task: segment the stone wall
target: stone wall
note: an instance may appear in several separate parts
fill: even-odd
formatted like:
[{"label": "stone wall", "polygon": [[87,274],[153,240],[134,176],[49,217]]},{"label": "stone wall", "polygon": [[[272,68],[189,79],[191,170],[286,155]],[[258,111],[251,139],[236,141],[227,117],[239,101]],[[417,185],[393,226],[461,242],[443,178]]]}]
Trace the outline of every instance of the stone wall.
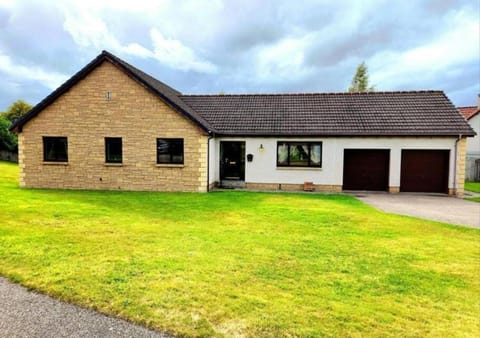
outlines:
[{"label": "stone wall", "polygon": [[[195,124],[169,106],[156,95],[109,62],[105,61],[77,84],[24,126],[19,139],[20,185],[24,187],[77,189],[90,189],[203,192],[207,190],[207,135]],[[156,160],[156,138],[184,138],[184,165],[157,165]],[[43,136],[63,136],[68,138],[68,163],[43,162]],[[123,163],[114,165],[105,163],[105,137],[121,137],[123,145]],[[111,98],[105,97],[108,91]]]},{"label": "stone wall", "polygon": [[[304,184],[296,184],[274,183],[254,183],[246,182],[245,187],[252,190],[270,190],[293,191],[304,191]],[[320,192],[342,192],[342,185],[323,185],[313,184],[313,191]]]},{"label": "stone wall", "polygon": [[449,191],[449,193],[457,196],[458,197],[463,197],[464,193],[465,172],[466,166],[466,152],[467,138],[463,137],[457,144],[457,156],[456,163],[457,161],[456,174],[456,187],[453,191]]}]

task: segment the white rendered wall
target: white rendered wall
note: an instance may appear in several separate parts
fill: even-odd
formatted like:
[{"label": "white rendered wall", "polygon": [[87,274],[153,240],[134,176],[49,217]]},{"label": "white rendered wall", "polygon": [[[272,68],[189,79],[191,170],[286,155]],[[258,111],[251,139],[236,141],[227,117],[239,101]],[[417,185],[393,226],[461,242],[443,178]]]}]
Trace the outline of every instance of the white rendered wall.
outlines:
[{"label": "white rendered wall", "polygon": [[220,153],[216,151],[216,146],[215,148],[216,143],[214,138],[213,138],[209,140],[209,146],[208,155],[209,157],[208,162],[209,180],[208,178],[209,184],[219,181],[218,172],[216,169],[219,163],[217,159]]},{"label": "white rendered wall", "polygon": [[[449,188],[453,187],[455,144],[456,138],[452,137],[431,138],[427,137],[358,137],[302,138],[290,138],[286,137],[276,138],[269,138],[240,137],[236,138],[216,138],[214,142],[214,152],[211,148],[210,175],[210,182],[219,181],[219,165],[220,141],[244,141],[246,145],[246,154],[254,154],[253,162],[246,162],[245,173],[245,181],[251,183],[258,183],[303,184],[306,180],[318,185],[343,185],[343,159],[344,149],[390,149],[390,163],[389,186],[400,187],[401,149],[409,149],[450,150]],[[277,141],[321,141],[323,145],[322,154],[322,168],[277,168],[276,161]],[[215,153],[215,161],[211,160]],[[263,151],[259,148],[263,144]]]},{"label": "white rendered wall", "polygon": [[470,125],[474,130],[477,134],[475,137],[471,137],[467,138],[467,157],[480,157],[480,114],[477,114],[477,115],[473,117],[469,120],[468,121]]}]

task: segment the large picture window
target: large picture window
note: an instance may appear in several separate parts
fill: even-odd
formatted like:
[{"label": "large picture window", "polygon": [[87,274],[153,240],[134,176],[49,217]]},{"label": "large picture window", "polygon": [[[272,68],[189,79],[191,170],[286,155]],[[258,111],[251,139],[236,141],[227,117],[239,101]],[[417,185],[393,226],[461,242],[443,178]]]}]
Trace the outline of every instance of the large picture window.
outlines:
[{"label": "large picture window", "polygon": [[43,137],[43,153],[45,162],[68,162],[68,144],[67,137]]},{"label": "large picture window", "polygon": [[277,144],[277,167],[322,167],[322,142],[291,142],[279,141]]},{"label": "large picture window", "polygon": [[105,140],[105,162],[108,163],[122,163],[123,158],[122,153],[122,138],[118,137],[106,137]]},{"label": "large picture window", "polygon": [[157,141],[157,164],[184,164],[184,148],[183,139],[158,138]]}]

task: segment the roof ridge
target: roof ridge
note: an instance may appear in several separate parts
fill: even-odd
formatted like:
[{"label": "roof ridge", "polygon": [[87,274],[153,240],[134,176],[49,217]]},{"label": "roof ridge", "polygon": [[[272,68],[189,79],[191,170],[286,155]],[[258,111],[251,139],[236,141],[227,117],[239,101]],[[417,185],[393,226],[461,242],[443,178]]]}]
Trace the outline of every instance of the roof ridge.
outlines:
[{"label": "roof ridge", "polygon": [[62,84],[36,105],[26,114],[14,122],[10,129],[11,131],[20,132],[23,125],[75,85],[82,79],[87,76],[97,67],[106,60],[124,72],[130,77],[152,91],[173,108],[177,110],[187,118],[196,123],[208,133],[214,131],[210,123],[179,97],[181,93],[146,73],[129,64],[121,59],[105,50],[104,49],[101,53]]},{"label": "roof ridge", "polygon": [[114,60],[115,61],[120,63],[148,77],[157,82],[163,86],[164,86],[169,90],[173,92],[177,96],[182,94],[182,93],[170,86],[159,80],[153,76],[143,71],[120,58],[109,52],[105,50],[103,50],[101,54],[102,55]]},{"label": "roof ridge", "polygon": [[401,91],[381,91],[359,92],[316,92],[294,93],[250,93],[228,94],[182,94],[179,96],[192,97],[198,97],[203,96],[216,97],[231,96],[229,97],[250,96],[304,96],[323,95],[356,96],[364,95],[385,94],[402,94],[425,93],[443,93],[443,90],[403,90]]}]

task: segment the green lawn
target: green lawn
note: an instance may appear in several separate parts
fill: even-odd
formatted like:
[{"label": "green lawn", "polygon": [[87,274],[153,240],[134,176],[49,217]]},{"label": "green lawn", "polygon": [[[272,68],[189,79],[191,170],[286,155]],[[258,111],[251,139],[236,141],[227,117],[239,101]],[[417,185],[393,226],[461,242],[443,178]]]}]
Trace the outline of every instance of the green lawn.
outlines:
[{"label": "green lawn", "polygon": [[[465,182],[465,190],[475,192],[480,193],[480,182]],[[464,199],[466,199],[471,201],[478,202],[480,203],[480,197],[468,197]]]},{"label": "green lawn", "polygon": [[222,192],[208,194],[70,191],[21,189],[17,186],[17,166],[0,161],[0,274],[29,287],[66,301],[92,308],[180,336],[246,336],[250,337],[379,336],[478,336],[480,329],[480,231],[476,230],[381,213],[349,196],[336,195]]},{"label": "green lawn", "polygon": [[480,182],[467,182],[469,181],[465,182],[465,190],[472,191],[472,192],[476,192],[480,193]]}]

